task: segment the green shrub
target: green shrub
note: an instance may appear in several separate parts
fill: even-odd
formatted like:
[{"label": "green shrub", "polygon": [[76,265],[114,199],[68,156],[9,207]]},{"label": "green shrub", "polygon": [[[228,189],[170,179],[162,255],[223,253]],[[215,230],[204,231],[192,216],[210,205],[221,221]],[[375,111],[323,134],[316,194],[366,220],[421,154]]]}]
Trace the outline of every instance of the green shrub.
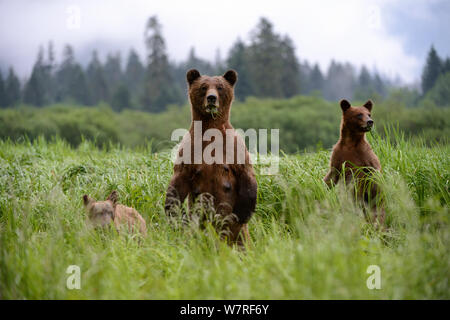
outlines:
[{"label": "green shrub", "polygon": [[[191,118],[189,106],[170,106],[167,111],[155,114],[132,110],[125,110],[119,113],[113,111],[107,106],[103,105],[95,107],[80,107],[68,105],[54,105],[42,108],[21,107],[17,109],[0,110],[0,139],[11,139],[16,141],[26,136],[32,140],[42,135],[47,139],[58,136],[75,146],[79,145],[83,138],[95,141],[96,145],[101,146],[111,142],[130,147],[144,146],[151,140],[153,150],[163,150],[175,145],[170,141],[172,130],[179,128],[189,128]],[[290,99],[263,99],[249,98],[243,102],[235,101],[231,113],[231,122],[235,128],[248,129],[267,129],[270,138],[270,129],[279,129],[280,147],[286,153],[316,150],[318,146],[322,148],[329,148],[338,140],[341,111],[337,102],[329,102],[319,97],[305,96],[297,96]],[[450,133],[450,108],[437,108],[425,100],[415,108],[408,108],[396,99],[392,98],[385,101],[375,103],[373,115],[378,132],[383,135],[385,126],[395,126],[407,135],[412,137],[421,136],[429,145],[436,142],[445,143]],[[361,105],[362,101],[354,101],[353,105]]]}]

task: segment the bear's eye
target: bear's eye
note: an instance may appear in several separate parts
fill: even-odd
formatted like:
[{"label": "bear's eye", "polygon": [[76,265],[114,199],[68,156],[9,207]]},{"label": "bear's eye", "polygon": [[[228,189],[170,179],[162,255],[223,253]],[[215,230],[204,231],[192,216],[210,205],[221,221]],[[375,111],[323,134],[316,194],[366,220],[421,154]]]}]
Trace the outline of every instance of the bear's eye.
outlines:
[{"label": "bear's eye", "polygon": [[369,117],[371,117],[371,114],[368,114]]},{"label": "bear's eye", "polygon": [[363,115],[362,113],[358,114],[357,117],[358,119],[362,119]]},{"label": "bear's eye", "polygon": [[223,90],[223,86],[222,85],[218,85],[220,86],[217,86],[218,91],[222,91]]},{"label": "bear's eye", "polygon": [[204,93],[207,89],[207,87],[206,86],[202,86],[201,89]]}]

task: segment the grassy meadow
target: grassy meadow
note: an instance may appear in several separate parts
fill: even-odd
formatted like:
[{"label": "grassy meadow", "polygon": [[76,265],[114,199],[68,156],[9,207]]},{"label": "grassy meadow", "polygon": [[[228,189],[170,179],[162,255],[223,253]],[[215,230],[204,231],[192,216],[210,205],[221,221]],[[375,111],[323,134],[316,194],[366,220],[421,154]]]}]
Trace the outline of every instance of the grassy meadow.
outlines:
[{"label": "grassy meadow", "polygon": [[[382,164],[384,172],[380,180],[386,197],[387,231],[378,231],[365,222],[361,210],[352,200],[349,192],[341,184],[330,191],[322,181],[328,167],[330,150],[281,156],[278,175],[261,175],[257,164],[258,196],[257,209],[249,224],[251,243],[245,250],[230,247],[220,240],[212,228],[201,229],[193,222],[183,228],[167,221],[163,208],[165,191],[172,173],[172,164],[167,153],[154,153],[151,146],[129,148],[113,144],[99,148],[89,141],[81,141],[76,147],[61,139],[0,140],[0,299],[345,299],[450,299],[450,245],[449,212],[450,149],[448,145],[424,143],[420,138],[411,140],[392,129],[383,135],[370,134],[369,139]],[[86,193],[97,199],[103,199],[114,189],[118,190],[121,202],[137,209],[148,223],[148,236],[143,239],[109,230],[98,232],[87,225],[81,196]],[[78,265],[81,269],[81,289],[68,290],[66,286],[68,265]],[[370,265],[379,265],[381,272],[381,289],[369,290],[365,283],[369,275],[365,272]]]}]

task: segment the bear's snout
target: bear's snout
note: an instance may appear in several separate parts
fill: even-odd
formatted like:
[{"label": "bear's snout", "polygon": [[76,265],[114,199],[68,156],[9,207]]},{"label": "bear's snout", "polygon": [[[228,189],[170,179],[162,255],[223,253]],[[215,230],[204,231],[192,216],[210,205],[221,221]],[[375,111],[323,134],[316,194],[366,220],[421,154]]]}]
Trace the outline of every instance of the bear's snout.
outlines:
[{"label": "bear's snout", "polygon": [[211,88],[207,91],[206,96],[206,106],[218,106],[218,93],[216,89],[215,88]]},{"label": "bear's snout", "polygon": [[367,121],[365,122],[365,126],[363,127],[363,131],[367,131],[365,132],[371,131],[372,127],[373,127],[374,121],[369,117]]},{"label": "bear's snout", "polygon": [[217,100],[217,96],[213,94],[211,94],[207,96],[207,101],[208,105],[213,105],[215,104]]}]

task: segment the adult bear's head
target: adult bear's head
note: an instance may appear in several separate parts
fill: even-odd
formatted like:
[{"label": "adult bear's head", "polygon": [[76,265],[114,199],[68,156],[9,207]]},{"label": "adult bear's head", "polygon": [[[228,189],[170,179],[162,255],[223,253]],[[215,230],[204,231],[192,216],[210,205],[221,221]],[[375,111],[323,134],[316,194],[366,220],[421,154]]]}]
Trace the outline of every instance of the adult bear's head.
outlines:
[{"label": "adult bear's head", "polygon": [[187,72],[187,77],[189,97],[193,110],[202,119],[221,119],[228,118],[231,104],[234,98],[234,86],[237,80],[237,72],[233,70],[229,70],[222,76],[212,76],[200,75],[199,71],[195,69],[192,69]]}]

